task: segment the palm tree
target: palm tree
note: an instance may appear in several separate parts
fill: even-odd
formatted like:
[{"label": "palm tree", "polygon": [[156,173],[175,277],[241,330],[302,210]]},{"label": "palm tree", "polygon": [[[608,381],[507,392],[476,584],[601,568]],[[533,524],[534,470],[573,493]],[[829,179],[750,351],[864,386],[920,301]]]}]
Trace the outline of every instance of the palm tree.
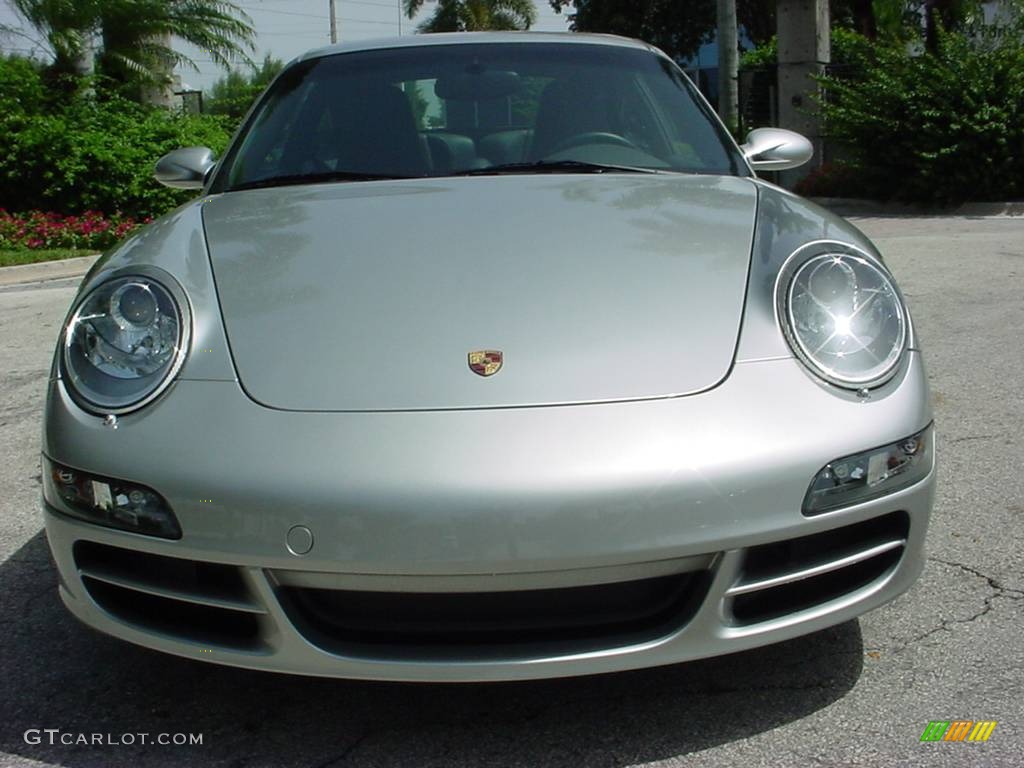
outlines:
[{"label": "palm tree", "polygon": [[236,58],[251,63],[247,54],[252,51],[255,34],[250,19],[239,6],[226,0],[12,0],[14,6],[26,20],[46,38],[54,51],[54,70],[85,75],[90,71],[91,40],[98,38],[100,43],[99,58],[105,73],[120,80],[162,81],[176,64],[196,68],[195,62],[171,47],[171,40],[174,36],[199,48],[216,63],[227,66]]},{"label": "palm tree", "polygon": [[54,58],[53,71],[59,74],[90,74],[92,69],[91,40],[98,26],[99,0],[12,0],[13,7],[25,20],[41,34],[51,48]]},{"label": "palm tree", "polygon": [[731,131],[738,130],[738,33],[736,0],[716,0],[718,47],[718,113],[722,120]]},{"label": "palm tree", "polygon": [[101,59],[105,73],[116,76],[120,69],[124,80],[132,74],[151,79],[159,79],[176,65],[198,69],[193,61],[170,46],[170,38],[176,38],[188,42],[208,55],[213,62],[226,68],[239,59],[254,67],[248,55],[254,48],[255,33],[250,19],[236,3],[216,0],[107,0],[102,5],[99,21],[102,38]]},{"label": "palm tree", "polygon": [[[437,6],[431,16],[419,25],[419,32],[485,31],[498,30],[525,30],[530,28],[537,18],[537,12],[532,0],[437,0]],[[403,0],[406,14],[411,20],[424,5],[425,0]]]}]

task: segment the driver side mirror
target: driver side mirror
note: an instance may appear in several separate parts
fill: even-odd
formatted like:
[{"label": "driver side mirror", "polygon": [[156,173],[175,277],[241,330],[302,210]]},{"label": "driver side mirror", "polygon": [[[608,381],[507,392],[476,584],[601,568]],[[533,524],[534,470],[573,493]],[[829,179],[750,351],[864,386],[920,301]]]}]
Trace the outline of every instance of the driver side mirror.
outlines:
[{"label": "driver side mirror", "polygon": [[747,136],[745,142],[740,148],[748,162],[755,171],[779,171],[798,167],[810,160],[813,154],[813,147],[810,141],[799,133],[779,128],[762,128],[751,131]]},{"label": "driver side mirror", "polygon": [[212,150],[205,147],[188,147],[175,150],[165,155],[157,162],[154,175],[157,181],[166,186],[177,189],[200,189],[204,184],[208,174],[215,164]]}]

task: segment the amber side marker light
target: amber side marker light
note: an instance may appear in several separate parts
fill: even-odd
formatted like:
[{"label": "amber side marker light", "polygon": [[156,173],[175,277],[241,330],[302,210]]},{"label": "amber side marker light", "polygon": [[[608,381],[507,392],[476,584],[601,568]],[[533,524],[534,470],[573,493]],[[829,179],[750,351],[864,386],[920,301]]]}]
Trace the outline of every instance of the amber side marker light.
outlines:
[{"label": "amber side marker light", "polygon": [[95,475],[55,463],[44,457],[43,486],[44,498],[50,506],[59,512],[84,521],[107,527],[168,539],[180,539],[182,535],[180,525],[165,499],[150,488],[123,480]]},{"label": "amber side marker light", "polygon": [[835,460],[818,472],[807,491],[803,505],[803,515],[810,516],[878,498],[908,487],[925,478],[932,468],[933,438],[933,426],[929,425],[924,430],[897,442]]}]

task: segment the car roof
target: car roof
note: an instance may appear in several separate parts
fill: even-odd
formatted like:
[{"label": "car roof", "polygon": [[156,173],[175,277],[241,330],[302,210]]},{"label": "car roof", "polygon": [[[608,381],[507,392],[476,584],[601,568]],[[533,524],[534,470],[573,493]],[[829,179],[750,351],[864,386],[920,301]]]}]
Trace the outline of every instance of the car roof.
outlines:
[{"label": "car roof", "polygon": [[608,34],[557,32],[472,32],[417,34],[404,36],[356,41],[331,45],[311,50],[296,58],[297,62],[334,54],[394,48],[435,46],[440,45],[494,43],[533,43],[584,44],[641,49],[653,52],[660,52],[656,48],[639,40]]}]

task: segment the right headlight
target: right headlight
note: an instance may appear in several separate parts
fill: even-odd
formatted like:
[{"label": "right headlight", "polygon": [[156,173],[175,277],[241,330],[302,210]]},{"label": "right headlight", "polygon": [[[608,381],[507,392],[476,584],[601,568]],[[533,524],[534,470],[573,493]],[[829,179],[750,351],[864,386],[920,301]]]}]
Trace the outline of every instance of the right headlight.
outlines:
[{"label": "right headlight", "polygon": [[884,382],[894,373],[907,347],[908,325],[906,309],[891,277],[879,264],[865,256],[848,252],[825,252],[807,258],[793,270],[787,282],[781,285],[780,313],[786,336],[796,355],[815,373],[833,384],[854,389],[876,386]]},{"label": "right headlight", "polygon": [[113,277],[95,287],[82,298],[72,313],[64,334],[61,356],[62,377],[71,395],[86,409],[102,414],[118,414],[139,408],[155,399],[172,380],[184,361],[190,333],[190,320],[184,295],[170,277],[159,280],[144,273]]}]

